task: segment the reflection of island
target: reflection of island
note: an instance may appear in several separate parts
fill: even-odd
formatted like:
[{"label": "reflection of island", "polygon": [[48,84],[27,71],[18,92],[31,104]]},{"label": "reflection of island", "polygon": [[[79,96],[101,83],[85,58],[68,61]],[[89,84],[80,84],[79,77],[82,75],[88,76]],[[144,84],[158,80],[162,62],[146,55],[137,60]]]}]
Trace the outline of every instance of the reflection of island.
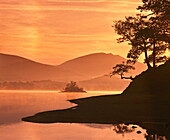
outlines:
[{"label": "reflection of island", "polygon": [[85,89],[78,87],[78,86],[76,82],[72,81],[71,82],[66,84],[66,86],[63,91],[60,92],[87,92],[83,90]]}]

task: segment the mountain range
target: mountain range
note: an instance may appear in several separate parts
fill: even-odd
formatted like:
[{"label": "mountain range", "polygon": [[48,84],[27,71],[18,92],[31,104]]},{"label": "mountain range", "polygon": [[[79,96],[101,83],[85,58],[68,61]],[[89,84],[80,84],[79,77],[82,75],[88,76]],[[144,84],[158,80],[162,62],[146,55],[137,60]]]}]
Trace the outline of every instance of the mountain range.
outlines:
[{"label": "mountain range", "polygon": [[[0,53],[0,82],[9,81],[9,82],[16,81],[35,81],[48,80],[67,83],[67,82],[72,81],[79,81],[79,84],[83,86],[84,87],[88,87],[88,89],[96,89],[100,87],[105,84],[107,86],[103,89],[105,89],[109,88],[111,86],[120,87],[117,89],[119,89],[128,85],[130,81],[124,80],[122,80],[117,77],[113,76],[113,78],[110,78],[106,76],[103,76],[108,74],[112,71],[112,67],[118,63],[122,63],[121,62],[126,60],[126,59],[118,55],[109,54],[103,53],[98,53],[90,54],[73,59],[65,62],[59,65],[50,65],[44,64],[37,62],[18,56]],[[135,64],[136,70],[133,71],[132,75],[136,75],[140,73],[144,70],[146,69],[145,65],[139,62]]]}]

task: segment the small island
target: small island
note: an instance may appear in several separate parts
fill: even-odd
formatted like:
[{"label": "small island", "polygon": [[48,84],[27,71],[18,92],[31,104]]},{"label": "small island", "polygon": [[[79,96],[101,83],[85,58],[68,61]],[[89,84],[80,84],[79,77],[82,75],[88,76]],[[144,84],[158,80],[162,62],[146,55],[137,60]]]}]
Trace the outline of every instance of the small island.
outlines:
[{"label": "small island", "polygon": [[78,87],[78,86],[76,82],[72,81],[71,82],[66,84],[66,86],[63,91],[60,92],[87,92],[83,90],[85,89]]}]

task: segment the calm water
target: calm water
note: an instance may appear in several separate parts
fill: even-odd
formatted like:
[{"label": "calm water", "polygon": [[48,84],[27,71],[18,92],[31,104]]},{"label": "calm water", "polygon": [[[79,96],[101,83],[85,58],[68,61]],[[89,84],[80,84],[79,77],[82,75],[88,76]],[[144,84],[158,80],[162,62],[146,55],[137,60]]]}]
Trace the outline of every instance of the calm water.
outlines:
[{"label": "calm water", "polygon": [[[58,93],[55,91],[0,91],[0,140],[81,140],[79,139],[88,140],[123,140],[145,140],[144,135],[146,132],[139,127],[131,131],[134,131],[130,133],[121,134],[123,133],[118,134],[113,130],[117,127],[110,124],[80,124],[68,123],[62,124],[64,123],[46,124],[39,124],[24,122],[21,121],[21,118],[27,116],[43,111],[61,109],[67,108],[75,105],[66,100],[84,97],[94,96],[108,94],[117,94],[121,92],[111,92],[107,91],[107,92],[100,91],[85,93]],[[142,131],[142,134],[138,134],[135,132],[139,130]]]}]

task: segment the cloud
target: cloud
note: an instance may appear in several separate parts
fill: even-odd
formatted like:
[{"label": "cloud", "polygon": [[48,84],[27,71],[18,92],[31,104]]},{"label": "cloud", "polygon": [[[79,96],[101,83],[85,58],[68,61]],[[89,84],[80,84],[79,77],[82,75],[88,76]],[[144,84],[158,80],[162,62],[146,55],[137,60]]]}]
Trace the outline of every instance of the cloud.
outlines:
[{"label": "cloud", "polygon": [[[89,53],[96,52],[108,52],[114,50],[118,55],[118,51],[122,56],[126,53],[123,47],[123,52],[121,47],[112,48],[114,45],[118,46],[116,43],[116,35],[113,28],[112,29],[113,20],[121,19],[128,15],[135,14],[135,9],[139,3],[140,0],[101,0],[61,0],[24,0],[20,1],[16,0],[1,0],[0,3],[0,36],[1,40],[0,44],[0,48],[2,52],[16,54],[24,56],[28,56],[33,59],[40,60],[45,60],[48,56],[46,55],[51,54],[51,58],[47,63],[61,62],[72,57],[75,57]],[[60,58],[60,60],[56,59]]]},{"label": "cloud", "polygon": [[140,1],[140,0],[97,0],[24,0],[20,1],[16,0],[9,0],[8,2],[3,0],[1,1],[0,2],[0,9],[3,10],[12,10],[31,11],[31,10],[38,11],[62,11],[60,10],[69,11],[85,11],[96,12],[115,13],[131,13],[136,11],[136,7],[139,5]]},{"label": "cloud", "polygon": [[16,5],[21,6],[21,5],[28,6],[63,6],[61,5],[66,6],[74,6],[72,5],[79,6],[84,6],[101,7],[107,5],[113,4],[114,5],[135,5],[140,3],[140,0],[118,0],[120,1],[116,0],[24,0],[20,1],[16,0],[11,0],[7,1],[1,0],[0,3],[0,5],[9,6],[9,8],[13,6],[18,6]]}]

